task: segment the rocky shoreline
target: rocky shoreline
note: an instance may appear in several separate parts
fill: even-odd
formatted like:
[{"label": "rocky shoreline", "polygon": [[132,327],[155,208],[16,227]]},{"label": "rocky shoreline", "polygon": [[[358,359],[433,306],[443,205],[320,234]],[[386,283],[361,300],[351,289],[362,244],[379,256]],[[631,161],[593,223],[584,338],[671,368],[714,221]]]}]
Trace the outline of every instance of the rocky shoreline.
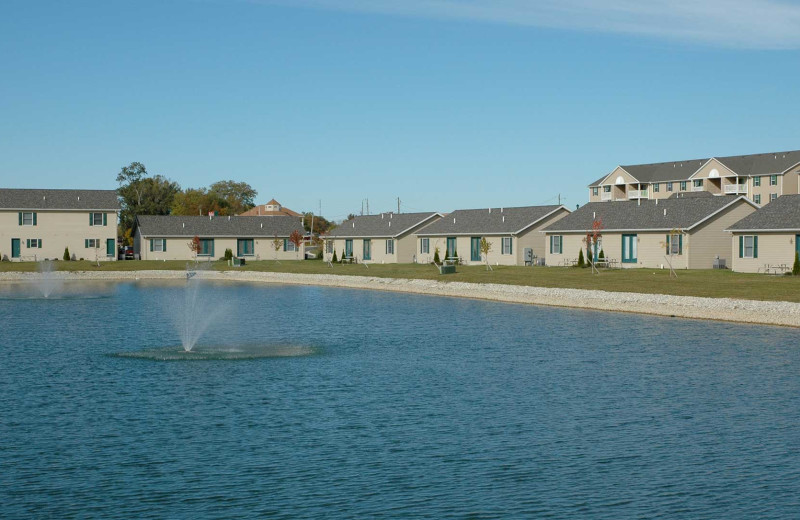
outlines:
[{"label": "rocky shoreline", "polygon": [[[198,271],[197,276],[212,280],[301,285],[376,290],[489,300],[494,301],[575,308],[744,323],[800,327],[800,303],[713,298],[589,290],[535,287],[498,284],[487,284],[456,282],[442,282],[431,280],[382,278],[363,276],[322,275],[243,271]],[[183,271],[142,271],[52,272],[49,277],[66,280],[150,280],[183,279],[187,274]],[[35,273],[8,272],[0,274],[0,282],[33,281],[42,275]]]}]

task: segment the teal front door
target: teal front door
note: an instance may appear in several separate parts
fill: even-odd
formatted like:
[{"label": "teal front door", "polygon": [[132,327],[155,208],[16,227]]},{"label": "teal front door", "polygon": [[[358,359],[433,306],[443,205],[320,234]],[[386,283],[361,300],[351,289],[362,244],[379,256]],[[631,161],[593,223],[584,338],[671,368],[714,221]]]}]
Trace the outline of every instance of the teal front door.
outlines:
[{"label": "teal front door", "polygon": [[800,235],[796,235],[795,238],[796,253],[800,254],[800,243],[798,243],[798,240],[800,240]]},{"label": "teal front door", "polygon": [[371,260],[371,240],[369,239],[364,239],[363,242],[363,260]]},{"label": "teal front door", "polygon": [[113,257],[115,256],[115,252],[116,240],[114,239],[107,239],[106,250],[106,255],[109,257]]},{"label": "teal front door", "polygon": [[353,243],[351,239],[347,239],[345,242],[345,257],[352,257],[353,249]]},{"label": "teal front door", "polygon": [[448,237],[447,239],[446,258],[454,258],[456,253],[456,237]]},{"label": "teal front door", "polygon": [[471,261],[475,262],[479,262],[481,260],[480,241],[481,241],[480,237],[472,237],[470,246],[471,254]]},{"label": "teal front door", "polygon": [[11,247],[12,251],[12,258],[19,258],[20,256],[21,240],[17,238],[13,238],[12,241]]},{"label": "teal front door", "polygon": [[634,234],[630,235],[622,234],[622,263],[637,263],[637,235]]}]

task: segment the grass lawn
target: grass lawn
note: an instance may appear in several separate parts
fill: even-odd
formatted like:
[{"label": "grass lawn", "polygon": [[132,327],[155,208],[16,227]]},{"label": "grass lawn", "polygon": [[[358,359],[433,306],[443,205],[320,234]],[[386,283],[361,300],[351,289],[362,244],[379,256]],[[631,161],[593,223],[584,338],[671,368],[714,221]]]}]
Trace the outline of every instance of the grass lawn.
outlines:
[{"label": "grass lawn", "polygon": [[[589,269],[554,267],[530,267],[500,266],[489,272],[482,266],[459,266],[456,274],[440,275],[434,266],[409,264],[370,264],[369,269],[362,265],[335,265],[331,269],[323,261],[307,261],[267,261],[249,262],[244,267],[229,267],[223,262],[212,262],[213,269],[220,270],[259,271],[312,274],[325,274],[424,279],[564,288],[593,289],[661,294],[800,302],[800,277],[733,273],[727,270],[699,270],[677,271],[678,278],[669,278],[669,271],[656,269],[628,269],[604,270],[594,276]],[[188,264],[184,261],[131,261],[103,262],[99,268],[91,261],[61,262],[55,262],[55,270],[71,271],[184,270]],[[33,272],[39,270],[36,262],[13,263],[0,261],[0,272],[15,271]]]}]

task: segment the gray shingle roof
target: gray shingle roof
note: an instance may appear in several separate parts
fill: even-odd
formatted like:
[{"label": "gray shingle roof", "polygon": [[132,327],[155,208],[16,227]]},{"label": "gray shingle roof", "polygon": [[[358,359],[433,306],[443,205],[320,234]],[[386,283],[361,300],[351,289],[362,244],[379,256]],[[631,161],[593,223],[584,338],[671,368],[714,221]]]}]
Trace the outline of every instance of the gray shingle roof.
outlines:
[{"label": "gray shingle roof", "polygon": [[[734,172],[743,176],[764,175],[781,173],[800,162],[800,151],[787,151],[768,153],[720,157],[714,157]],[[645,183],[686,180],[705,164],[709,158],[692,160],[620,166],[642,183]],[[607,176],[607,174],[588,186],[597,187]]]},{"label": "gray shingle roof", "polygon": [[136,224],[142,236],[149,237],[195,236],[206,237],[274,237],[287,237],[295,230],[304,233],[300,217],[281,216],[265,217],[217,216],[210,219],[206,216],[168,216],[138,215]]},{"label": "gray shingle roof", "polygon": [[422,212],[418,213],[386,213],[375,215],[362,215],[346,221],[329,232],[327,237],[336,238],[352,237],[356,238],[367,237],[397,237],[440,214],[433,212]]},{"label": "gray shingle roof", "polygon": [[115,190],[84,190],[62,189],[12,189],[0,188],[0,208],[4,209],[37,210],[102,210],[115,211],[120,209],[119,201]]},{"label": "gray shingle roof", "polygon": [[800,195],[782,195],[762,208],[732,225],[729,229],[733,231],[780,230],[800,231]]},{"label": "gray shingle roof", "polygon": [[459,210],[454,211],[438,221],[422,229],[418,234],[422,236],[429,235],[460,235],[511,234],[520,232],[563,206],[555,205],[548,205],[544,206],[535,206],[504,208],[494,208]]},{"label": "gray shingle roof", "polygon": [[657,204],[655,200],[642,200],[640,205],[637,201],[617,201],[589,203],[547,227],[544,231],[548,232],[578,231],[583,232],[591,230],[594,220],[600,220],[605,231],[689,229],[729,205],[736,203],[750,203],[744,197],[724,196],[712,196],[714,197],[672,198],[659,200]]}]

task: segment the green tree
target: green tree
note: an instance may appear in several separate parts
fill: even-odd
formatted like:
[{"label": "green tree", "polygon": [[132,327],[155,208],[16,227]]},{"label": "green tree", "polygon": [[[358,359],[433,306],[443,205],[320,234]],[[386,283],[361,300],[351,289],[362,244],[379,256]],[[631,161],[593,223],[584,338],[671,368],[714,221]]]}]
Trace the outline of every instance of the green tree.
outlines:
[{"label": "green tree", "polygon": [[[332,226],[332,223],[323,217],[317,215],[313,215],[313,234],[323,234],[330,230]],[[303,225],[305,231],[311,231],[312,213],[306,211],[303,215]]]},{"label": "green tree", "polygon": [[585,264],[585,262],[583,252],[583,248],[579,249],[579,254],[577,262],[577,267],[583,268]]},{"label": "green tree", "polygon": [[70,255],[68,247],[66,247],[63,256],[63,260],[65,261],[69,261],[70,259]]},{"label": "green tree", "polygon": [[484,256],[487,269],[488,270],[490,269],[489,265],[488,256],[489,252],[491,252],[492,248],[492,244],[484,237],[480,238],[479,247],[480,251]]},{"label": "green tree", "polygon": [[338,262],[337,255],[335,248],[333,251],[333,255],[331,261],[334,263]]},{"label": "green tree", "polygon": [[440,264],[439,248],[437,247],[435,247],[435,249],[433,261],[436,264]]},{"label": "green tree", "polygon": [[219,214],[226,215],[238,215],[254,207],[255,205],[254,200],[257,195],[257,191],[246,182],[238,182],[231,180],[225,180],[214,183],[209,187],[208,194],[211,200],[219,203],[222,210]]},{"label": "green tree", "polygon": [[116,178],[119,185],[117,192],[121,202],[120,223],[123,233],[133,227],[136,215],[164,215],[169,214],[175,195],[181,191],[180,186],[176,183],[160,175],[148,176],[145,166],[138,162],[134,162],[127,166],[122,168]]},{"label": "green tree", "polygon": [[800,274],[800,254],[796,250],[795,255],[795,257],[792,269],[792,274],[796,276]]}]

